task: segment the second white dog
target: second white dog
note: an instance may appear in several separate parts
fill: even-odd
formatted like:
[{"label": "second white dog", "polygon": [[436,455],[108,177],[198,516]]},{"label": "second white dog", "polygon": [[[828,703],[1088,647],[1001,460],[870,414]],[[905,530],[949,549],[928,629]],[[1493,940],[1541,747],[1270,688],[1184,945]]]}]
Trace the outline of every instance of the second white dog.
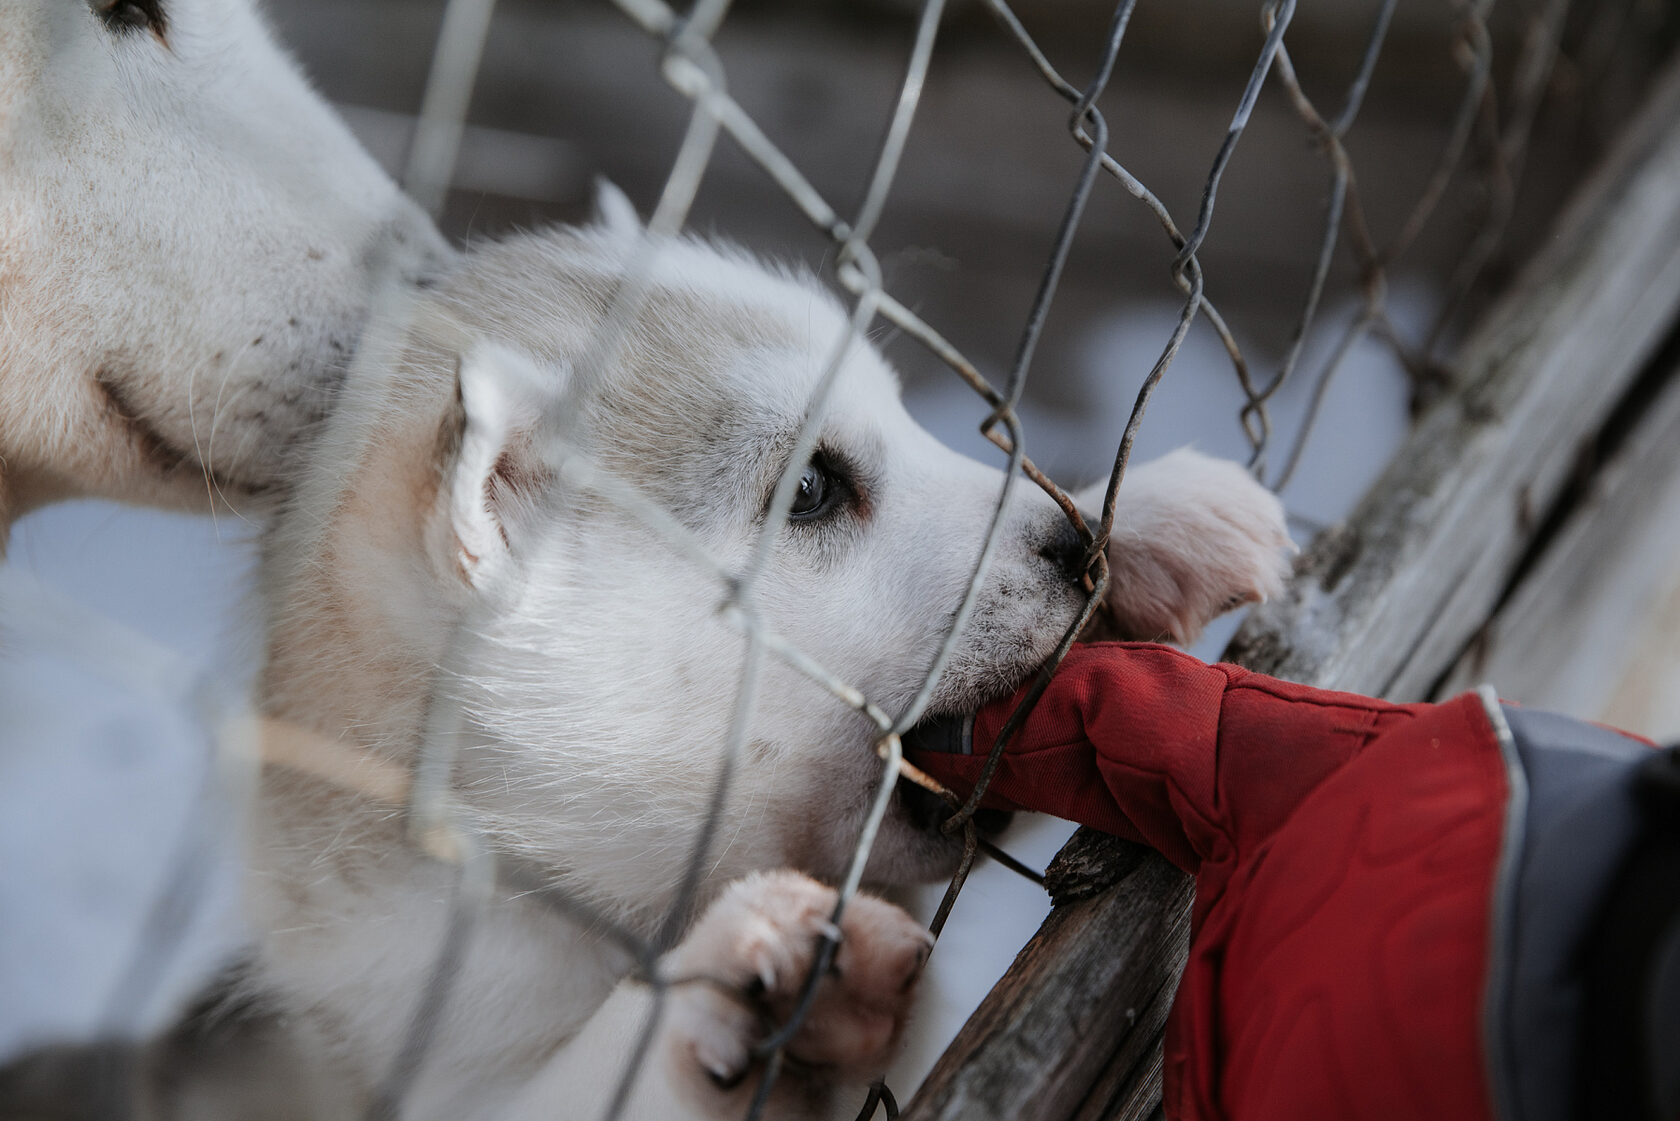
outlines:
[{"label": "second white dog", "polygon": [[388,274],[409,282],[452,254],[429,222],[368,156],[272,39],[249,0],[0,0],[0,550],[10,521],[44,502],[86,495],[207,510],[221,497],[236,503],[278,483],[287,448],[322,412],[363,331],[375,278]]}]

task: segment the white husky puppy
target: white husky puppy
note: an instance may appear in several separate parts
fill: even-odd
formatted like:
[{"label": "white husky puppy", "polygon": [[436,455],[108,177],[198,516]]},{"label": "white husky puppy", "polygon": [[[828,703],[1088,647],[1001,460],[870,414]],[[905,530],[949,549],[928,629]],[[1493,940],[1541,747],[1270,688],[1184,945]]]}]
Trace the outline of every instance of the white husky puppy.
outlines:
[{"label": "white husky puppy", "polygon": [[[636,248],[634,232],[602,227],[541,233],[478,249],[419,307],[417,332],[392,383],[374,393],[348,386],[339,424],[363,436],[356,458],[330,434],[318,455],[348,480],[331,503],[283,513],[269,540],[273,613],[265,698],[271,714],[385,764],[412,765],[433,689],[460,703],[467,726],[454,771],[455,797],[492,844],[613,923],[651,940],[676,895],[725,745],[746,644],[719,579],[589,476],[544,458],[544,433],[563,428],[573,452],[657,506],[732,572],[748,564],[781,472],[801,471],[797,498],[755,586],[760,621],[891,713],[914,696],[958,607],[1003,476],[942,447],[905,414],[893,371],[862,341],[845,358],[808,464],[789,463],[815,384],[847,326],[839,305],[812,280],[691,240],[656,255],[638,313],[604,372],[586,361]],[[742,761],[707,859],[698,912],[662,963],[665,974],[721,982],[677,987],[627,1116],[652,1119],[739,1116],[760,1075],[749,1049],[797,994],[842,873],[881,772],[870,722],[773,656],[766,661]],[[291,769],[269,768],[252,884],[263,933],[254,977],[364,1101],[390,1069],[445,930],[453,874],[414,850],[394,810]],[[404,1117],[595,1117],[612,1091],[649,997],[610,938],[519,897],[495,899],[481,918]],[[1278,588],[1287,544],[1279,503],[1238,468],[1182,451],[1132,473],[1122,491],[1114,605],[1135,626],[1182,635],[1231,604]],[[847,1094],[886,1068],[928,943],[907,914],[866,898],[846,912],[840,956],[772,1099],[772,1116],[806,1119],[857,1107]],[[1017,489],[980,603],[934,696],[933,711],[965,710],[1012,688],[1047,656],[1081,601],[1067,570],[1079,550],[1056,506],[1025,482]],[[883,885],[949,874],[961,847],[895,804],[873,850],[867,877]],[[513,348],[518,361],[486,361],[462,336]]]},{"label": "white husky puppy", "polygon": [[0,0],[0,547],[9,522],[37,505],[65,497],[90,496],[207,509],[213,489],[231,498],[273,485],[284,446],[322,408],[334,376],[355,346],[368,310],[370,281],[385,260],[408,276],[448,251],[425,217],[374,163],[271,39],[249,0]]}]

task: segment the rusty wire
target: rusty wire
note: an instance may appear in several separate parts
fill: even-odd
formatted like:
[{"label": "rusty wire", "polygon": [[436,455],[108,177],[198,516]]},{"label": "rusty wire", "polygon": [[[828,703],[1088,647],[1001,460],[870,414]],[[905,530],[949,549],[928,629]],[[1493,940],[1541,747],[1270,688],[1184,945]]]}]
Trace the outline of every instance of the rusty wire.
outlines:
[{"label": "rusty wire", "polygon": [[[1414,376],[1422,377],[1460,304],[1501,245],[1532,126],[1557,52],[1569,0],[1549,0],[1533,15],[1505,114],[1492,90],[1491,0],[1457,0],[1457,49],[1465,82],[1434,169],[1411,211],[1385,244],[1370,230],[1345,138],[1357,119],[1391,24],[1397,0],[1382,0],[1336,113],[1327,116],[1304,91],[1285,42],[1295,0],[1271,0],[1259,7],[1261,40],[1246,84],[1205,180],[1195,221],[1186,233],[1163,202],[1110,149],[1108,125],[1098,106],[1110,82],[1137,0],[1119,0],[1102,41],[1091,80],[1081,88],[1065,80],[1006,0],[984,0],[1005,35],[1069,108],[1069,135],[1084,153],[1010,366],[996,385],[938,331],[885,290],[870,240],[886,204],[935,51],[944,0],[924,2],[903,79],[856,219],[846,221],[732,97],[712,39],[728,14],[728,0],[701,0],[683,14],[660,0],[613,0],[626,16],[662,46],[659,74],[693,106],[689,125],[636,259],[601,321],[591,352],[578,365],[580,393],[610,367],[642,311],[643,284],[654,256],[684,225],[720,135],[728,134],[835,247],[837,281],[854,299],[848,330],[834,345],[748,564],[738,571],[710,556],[668,512],[578,452],[558,415],[543,433],[544,456],[566,484],[616,502],[716,578],[723,610],[747,641],[727,743],[684,878],[651,939],[626,932],[531,868],[492,848],[451,794],[451,773],[463,716],[445,683],[471,652],[454,642],[438,669],[407,806],[414,843],[461,869],[446,935],[399,1052],[368,1116],[397,1118],[439,1025],[479,912],[498,892],[536,897],[564,921],[587,923],[621,946],[656,999],[621,1073],[607,1119],[619,1115],[647,1058],[669,989],[695,980],[660,976],[658,957],[678,941],[691,914],[755,703],[765,659],[781,660],[872,721],[882,761],[878,787],[829,920],[837,931],[899,776],[927,785],[951,804],[946,829],[964,833],[964,855],[931,924],[939,933],[983,845],[972,819],[1003,752],[1069,648],[1100,608],[1108,579],[1104,550],[1131,452],[1149,402],[1200,317],[1219,337],[1244,396],[1239,420],[1249,442],[1254,472],[1278,489],[1294,475],[1319,405],[1353,345],[1368,334],[1387,342]],[[767,627],[755,610],[754,589],[815,441],[826,398],[849,349],[862,343],[877,317],[894,325],[954,371],[989,407],[980,432],[1008,456],[986,534],[958,611],[912,702],[890,713]],[[1184,298],[1174,327],[1144,380],[1117,448],[1097,525],[1027,457],[1018,408],[1058,285],[1088,203],[1105,173],[1155,217],[1170,244],[1167,277]],[[1085,606],[991,748],[978,788],[961,801],[902,761],[899,737],[922,716],[987,577],[1007,501],[1019,475],[1043,489],[1064,511],[1088,547]],[[1270,77],[1331,170],[1323,227],[1309,283],[1282,363],[1259,384],[1230,326],[1209,297],[1199,252],[1212,231],[1221,179]],[[1488,199],[1481,228],[1448,287],[1450,296],[1425,339],[1405,343],[1386,316],[1387,271],[1414,244],[1445,196],[1479,128],[1486,140]],[[452,0],[440,36],[411,165],[410,189],[434,208],[441,203],[492,7],[490,0]],[[1308,412],[1279,468],[1267,478],[1272,429],[1268,405],[1300,366],[1339,249],[1346,245],[1357,272],[1361,305],[1313,376]],[[757,1050],[766,1069],[747,1117],[760,1116],[782,1061],[838,945],[825,934],[792,1015]],[[381,313],[356,375],[374,377],[391,368],[409,319],[383,292],[374,303]],[[877,1082],[859,1117],[897,1113],[891,1090]],[[459,619],[457,637],[471,632],[473,619]],[[499,351],[483,360],[518,362]]]}]

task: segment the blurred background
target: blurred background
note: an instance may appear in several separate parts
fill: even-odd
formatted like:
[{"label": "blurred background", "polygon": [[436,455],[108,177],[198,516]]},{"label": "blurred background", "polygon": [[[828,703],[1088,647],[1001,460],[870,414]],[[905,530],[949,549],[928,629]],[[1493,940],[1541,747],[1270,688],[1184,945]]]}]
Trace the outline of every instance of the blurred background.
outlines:
[{"label": "blurred background", "polygon": [[[108,748],[24,753],[66,708],[84,713],[91,745],[121,738],[125,708],[158,691],[124,671],[144,648],[171,667],[172,698],[198,698],[204,679],[235,696],[260,646],[248,600],[257,524],[76,503],[37,512],[15,527],[8,564],[8,604],[28,601],[38,675],[0,715],[0,787],[11,805],[0,907],[0,1056],[43,1038],[89,1030],[162,877],[172,818],[200,785],[207,753],[191,734],[124,748],[115,773]],[[1413,411],[1450,375],[1453,342],[1520,263],[1634,106],[1673,41],[1677,13],[1661,2],[1531,0],[1492,6],[1493,89],[1520,88],[1536,56],[1546,63],[1534,93],[1535,125],[1515,162],[1499,159],[1498,107],[1473,106],[1478,123],[1438,206],[1406,251],[1386,263],[1387,309],[1397,339],[1363,338],[1337,369],[1284,496],[1301,543],[1349,511],[1403,440]],[[952,4],[875,246],[889,291],[939,330],[996,383],[1009,368],[1083,154],[1067,133],[1069,109],[979,3]],[[464,244],[547,223],[586,221],[597,176],[620,185],[645,215],[655,206],[691,108],[658,77],[659,48],[609,4],[579,0],[503,0],[496,12],[442,226]],[[1028,454],[1068,487],[1105,477],[1136,392],[1170,335],[1183,301],[1170,272],[1175,249],[1148,211],[1107,176],[1097,183],[1033,365],[1022,409]],[[734,98],[842,214],[859,204],[908,56],[917,5],[886,0],[761,0],[737,4],[715,40]],[[1112,151],[1188,229],[1264,34],[1253,0],[1179,0],[1140,4],[1102,101]],[[1312,280],[1330,189],[1330,165],[1275,79],[1266,88],[1231,163],[1201,260],[1215,301],[1262,383],[1280,369]],[[1417,0],[1399,6],[1361,112],[1345,137],[1366,219],[1377,245],[1388,244],[1425,193],[1466,97],[1465,4]],[[404,160],[443,8],[436,0],[268,0],[274,28],[366,145],[395,174]],[[892,1081],[902,1100],[1044,916],[1049,904],[1037,886],[986,864],[964,891],[934,961],[910,1054]],[[1245,399],[1220,341],[1201,317],[1151,405],[1135,454],[1145,459],[1185,444],[1246,460],[1251,450],[1238,418]],[[725,138],[707,171],[690,228],[832,275],[832,242],[811,227],[775,183]],[[1304,0],[1285,40],[1305,92],[1332,114],[1356,72],[1380,5],[1372,0]],[[914,415],[949,444],[994,463],[1003,457],[976,432],[987,407],[920,345],[877,327]],[[1343,243],[1300,365],[1271,402],[1276,448],[1301,432],[1317,375],[1370,280]],[[1074,85],[1090,79],[1113,9],[1083,0],[1022,0],[1020,19]],[[192,931],[148,1015],[158,1021],[240,937],[233,876],[218,874],[201,891]],[[1041,868],[1069,832],[1055,822],[1022,820],[1001,844]],[[1655,687],[1620,719],[1652,736],[1680,736],[1673,691]],[[1467,293],[1455,290],[1455,274],[1509,197],[1508,224]],[[1196,649],[1215,658],[1235,624],[1228,620]],[[74,805],[62,790],[102,792]]]}]

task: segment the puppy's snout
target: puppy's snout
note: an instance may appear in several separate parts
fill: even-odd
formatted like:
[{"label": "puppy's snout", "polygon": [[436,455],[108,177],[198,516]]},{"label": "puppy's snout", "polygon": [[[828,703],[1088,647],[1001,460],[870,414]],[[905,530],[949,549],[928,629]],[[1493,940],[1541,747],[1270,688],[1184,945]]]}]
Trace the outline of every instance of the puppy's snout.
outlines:
[{"label": "puppy's snout", "polygon": [[1077,581],[1083,573],[1087,547],[1072,524],[1058,511],[1043,532],[1038,551],[1040,556],[1054,564],[1061,575],[1070,582]]}]

